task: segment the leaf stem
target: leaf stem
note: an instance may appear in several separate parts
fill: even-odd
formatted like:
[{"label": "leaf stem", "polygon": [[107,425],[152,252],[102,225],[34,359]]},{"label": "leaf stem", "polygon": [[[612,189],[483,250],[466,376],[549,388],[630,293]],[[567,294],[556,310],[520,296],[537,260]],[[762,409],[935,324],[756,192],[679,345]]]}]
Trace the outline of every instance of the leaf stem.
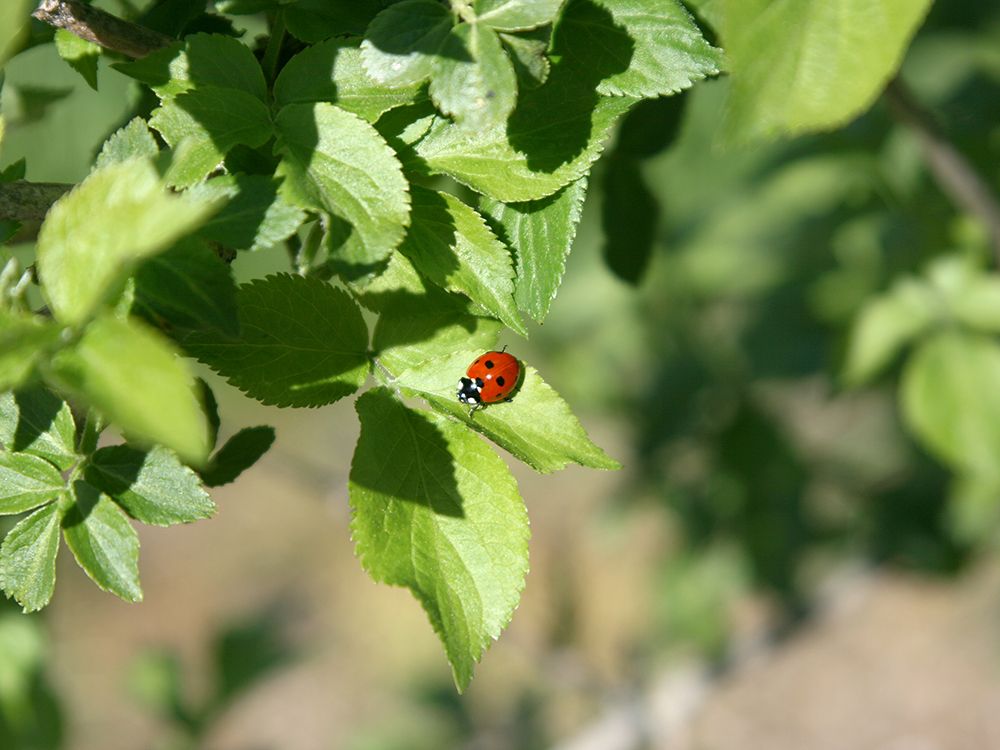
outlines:
[{"label": "leaf stem", "polygon": [[928,167],[942,191],[956,207],[979,219],[987,229],[997,264],[1000,265],[1000,204],[989,186],[977,172],[968,160],[945,135],[932,113],[922,106],[901,78],[897,77],[886,86],[884,96],[895,119],[914,133],[920,143]]}]

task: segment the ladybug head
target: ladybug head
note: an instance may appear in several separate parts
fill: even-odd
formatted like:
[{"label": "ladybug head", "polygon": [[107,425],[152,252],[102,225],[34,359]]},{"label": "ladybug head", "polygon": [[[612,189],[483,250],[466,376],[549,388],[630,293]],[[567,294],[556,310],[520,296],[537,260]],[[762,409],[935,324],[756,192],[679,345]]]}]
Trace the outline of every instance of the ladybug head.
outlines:
[{"label": "ladybug head", "polygon": [[479,378],[473,379],[466,377],[462,377],[459,382],[457,395],[460,402],[467,404],[478,405],[482,403],[481,389],[484,383]]}]

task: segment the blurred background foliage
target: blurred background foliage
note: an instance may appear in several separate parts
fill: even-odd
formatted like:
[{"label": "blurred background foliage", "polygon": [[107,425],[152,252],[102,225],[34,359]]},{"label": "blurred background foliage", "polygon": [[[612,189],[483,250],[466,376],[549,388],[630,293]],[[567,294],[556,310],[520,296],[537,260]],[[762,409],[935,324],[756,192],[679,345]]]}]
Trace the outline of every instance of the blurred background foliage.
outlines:
[{"label": "blurred background foliage", "polygon": [[[464,746],[542,748],[577,728],[616,691],[634,690],[682,656],[724,665],[750,601],[774,631],[807,621],[820,584],[846,565],[893,566],[937,577],[951,577],[995,547],[1000,519],[1000,483],[994,477],[948,469],[906,430],[898,401],[906,353],[862,387],[849,387],[843,376],[853,328],[864,308],[902,279],[924,277],[945,261],[992,278],[995,262],[985,229],[955,207],[927,169],[918,140],[882,100],[849,126],[831,133],[739,147],[720,144],[727,82],[723,77],[668,99],[644,102],[626,117],[593,173],[585,212],[560,294],[544,327],[534,327],[530,341],[507,341],[617,446],[626,471],[597,485],[602,496],[578,510],[590,518],[546,521],[543,506],[556,494],[581,492],[591,480],[568,471],[564,484],[524,481],[536,528],[528,599],[515,621],[509,641],[488,654],[470,696],[457,698],[444,671],[415,670],[411,680],[369,662],[395,658],[374,650],[359,660],[383,681],[370,700],[377,705],[323,746],[367,750]],[[104,699],[147,715],[138,737],[158,737],[156,747],[204,747],[227,711],[295,664],[324,663],[314,649],[317,626],[289,636],[287,622],[265,598],[305,573],[291,566],[276,580],[217,620],[194,649],[210,656],[191,660],[182,643],[134,645],[116,679],[125,690]],[[101,63],[94,92],[58,56],[39,26],[33,47],[10,62],[1,96],[7,129],[0,168],[26,156],[28,179],[73,182],[85,175],[98,144],[143,105],[136,86]],[[937,3],[907,54],[901,75],[944,134],[1000,194],[1000,9],[994,2],[951,0]],[[80,698],[61,698],[43,616],[26,617],[0,602],[0,748],[84,748],[65,727],[101,735],[78,716]],[[328,437],[343,429],[350,412],[333,408],[310,416],[267,414],[287,446],[283,459],[315,495],[342,484],[351,440],[332,441],[344,449],[301,449],[301,429]],[[594,668],[590,619],[618,586],[649,604],[619,632],[613,669]],[[584,563],[581,548],[618,549],[622,538],[651,523],[657,530],[641,555],[620,565],[613,553]],[[317,582],[309,608],[361,609],[369,624],[387,611],[364,612],[364,600],[328,599]],[[285,266],[287,256],[277,250],[239,256],[246,275]],[[80,595],[52,606],[63,633],[90,598]],[[222,405],[238,422],[252,423],[260,408],[229,394]],[[494,681],[489,672],[520,650],[542,657]],[[255,587],[251,571],[224,564],[225,585]],[[132,611],[109,606],[109,627],[127,629]],[[331,544],[350,549],[342,523],[325,530]],[[241,17],[252,37],[264,28],[252,17]],[[209,536],[201,540],[222,555],[232,550]],[[104,747],[134,747],[126,732]],[[135,2],[98,3],[120,13]],[[236,502],[217,526],[245,511]],[[343,521],[343,493],[330,499]],[[973,410],[982,393],[966,393]],[[294,483],[281,502],[294,503]]]}]

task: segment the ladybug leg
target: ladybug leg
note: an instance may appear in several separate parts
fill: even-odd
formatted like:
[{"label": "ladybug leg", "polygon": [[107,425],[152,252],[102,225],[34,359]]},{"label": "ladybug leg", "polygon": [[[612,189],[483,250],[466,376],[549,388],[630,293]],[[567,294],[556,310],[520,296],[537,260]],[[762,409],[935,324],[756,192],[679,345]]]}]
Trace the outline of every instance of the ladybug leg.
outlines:
[{"label": "ladybug leg", "polygon": [[482,408],[483,405],[480,403],[476,403],[470,408],[469,412],[469,416],[470,418],[474,418],[473,416],[475,411]]}]

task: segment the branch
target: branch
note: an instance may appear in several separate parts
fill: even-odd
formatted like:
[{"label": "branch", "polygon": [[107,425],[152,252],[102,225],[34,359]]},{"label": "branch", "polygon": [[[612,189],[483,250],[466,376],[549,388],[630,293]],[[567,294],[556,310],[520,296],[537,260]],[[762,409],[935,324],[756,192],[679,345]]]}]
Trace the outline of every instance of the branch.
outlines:
[{"label": "branch", "polygon": [[922,107],[902,80],[898,77],[889,83],[884,92],[886,100],[896,120],[911,130],[919,140],[928,166],[940,188],[956,207],[979,219],[987,229],[997,262],[1000,265],[1000,204],[990,188],[969,162],[946,137],[931,113]]},{"label": "branch", "polygon": [[48,210],[54,202],[73,187],[72,185],[53,183],[35,183],[21,180],[8,183],[0,183],[0,220],[12,220],[26,222],[39,222],[43,220]]},{"label": "branch", "polygon": [[32,17],[56,28],[64,29],[83,39],[96,43],[109,50],[118,52],[133,58],[141,58],[170,44],[173,40],[169,37],[148,28],[126,21],[99,9],[86,5],[76,0],[43,0]]}]

